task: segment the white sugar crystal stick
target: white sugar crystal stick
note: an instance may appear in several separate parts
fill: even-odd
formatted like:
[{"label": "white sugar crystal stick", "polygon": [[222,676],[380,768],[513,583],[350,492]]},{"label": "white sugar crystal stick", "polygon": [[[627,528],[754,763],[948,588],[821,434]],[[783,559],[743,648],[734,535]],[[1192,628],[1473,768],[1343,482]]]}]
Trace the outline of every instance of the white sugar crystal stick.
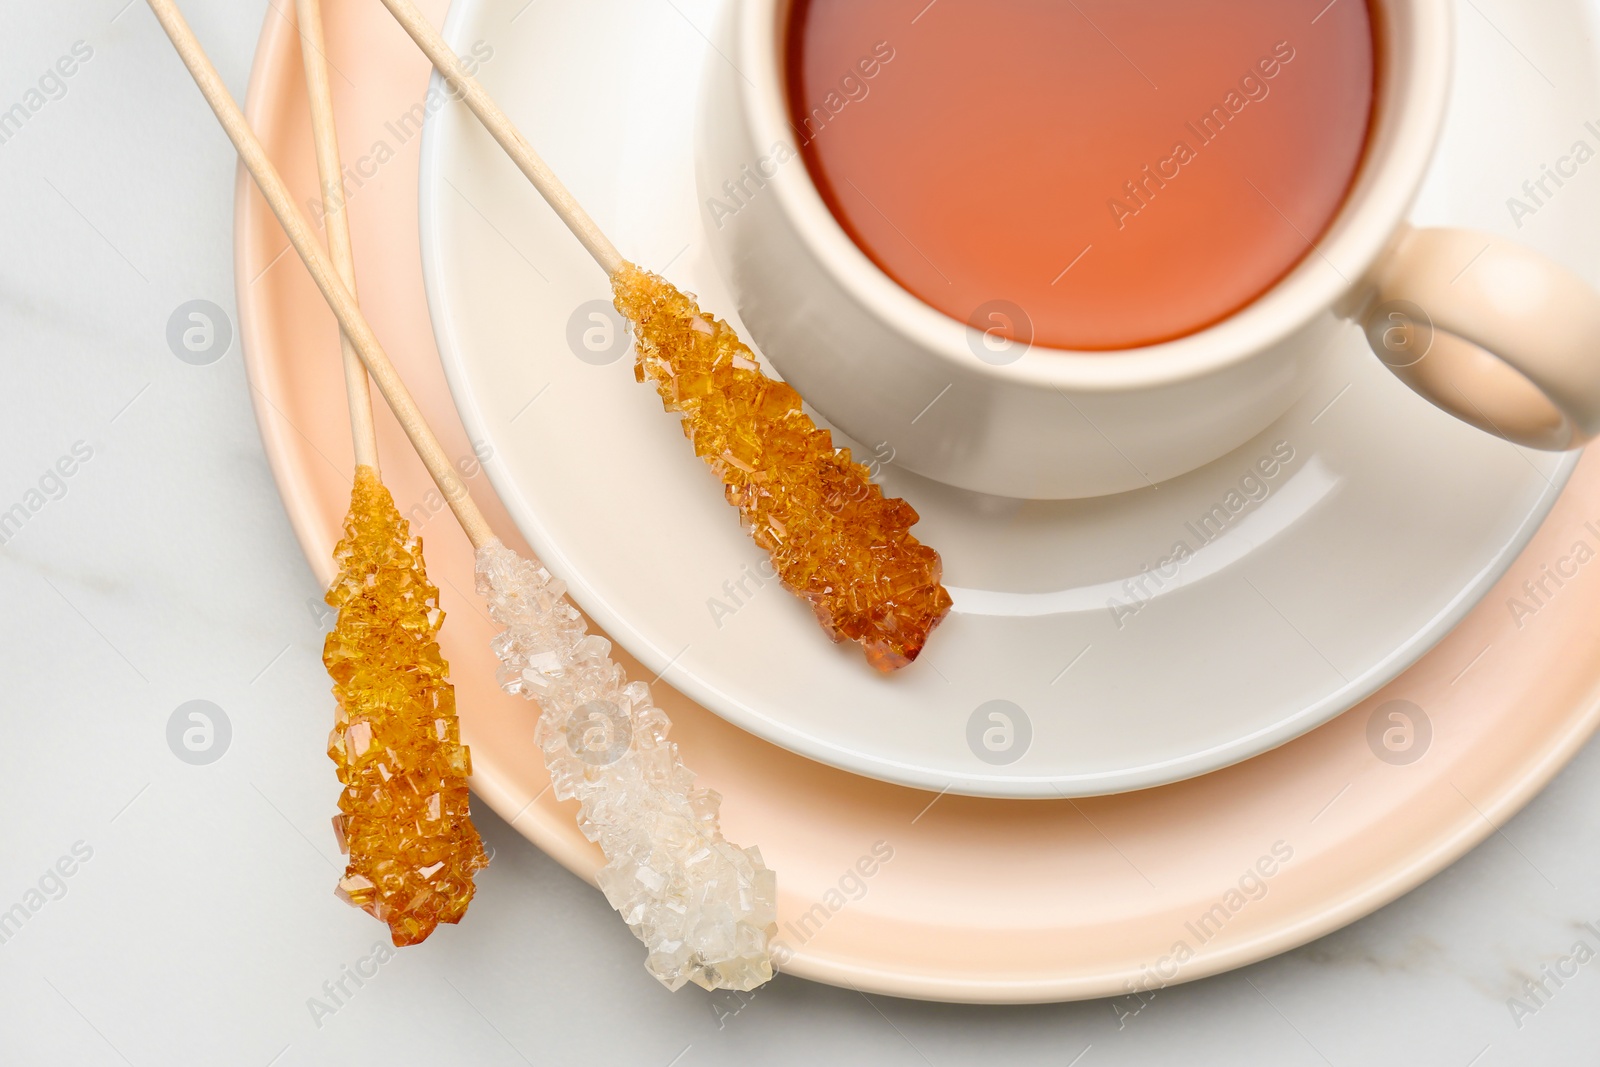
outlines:
[{"label": "white sugar crystal stick", "polygon": [[580,615],[563,597],[565,585],[540,566],[495,543],[478,550],[477,590],[488,601],[492,618],[507,628],[492,643],[502,663],[498,679],[504,690],[538,702],[542,710],[535,737],[543,751],[556,798],[580,800],[579,827],[607,856],[598,881],[610,902],[649,949],[646,969],[672,990],[690,980],[707,989],[751,990],[773,977],[770,954],[775,930],[776,877],[764,864],[757,848],[742,849],[724,840],[718,825],[719,794],[698,788],[668,737],[670,719],[652,703],[647,684],[627,681],[624,671],[609,658],[610,641],[588,632]]},{"label": "white sugar crystal stick", "polygon": [[173,0],[147,0],[354,347],[476,549],[479,591],[489,599],[491,615],[507,629],[494,639],[502,687],[538,702],[542,710],[536,732],[557,797],[580,800],[580,829],[600,846],[609,861],[598,878],[604,892],[648,949],[647,969],[672,990],[690,980],[706,988],[751,989],[770,979],[776,879],[754,848],[741,849],[723,839],[717,825],[718,794],[698,789],[667,736],[671,722],[650,700],[647,685],[629,682],[609,656],[610,642],[588,633],[578,612],[564,597],[565,586],[536,562],[523,559],[496,539],[367,322],[357,302],[324,256],[309,224]]}]

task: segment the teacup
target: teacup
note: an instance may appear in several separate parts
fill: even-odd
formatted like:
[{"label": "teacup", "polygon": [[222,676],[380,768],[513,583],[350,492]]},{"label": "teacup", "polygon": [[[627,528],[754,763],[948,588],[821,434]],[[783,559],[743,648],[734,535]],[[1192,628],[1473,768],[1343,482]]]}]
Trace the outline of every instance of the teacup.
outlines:
[{"label": "teacup", "polygon": [[783,63],[791,0],[741,0],[728,6],[719,46],[725,60],[709,63],[699,125],[697,171],[706,230],[752,340],[819,413],[849,436],[919,474],[965,489],[1011,497],[1053,499],[1104,495],[1142,487],[1196,469],[1239,446],[1279,418],[1304,392],[1345,321],[1361,323],[1376,354],[1412,389],[1452,415],[1516,443],[1551,451],[1578,447],[1600,432],[1600,294],[1568,269],[1507,240],[1460,229],[1413,229],[1404,220],[1430,163],[1443,122],[1451,74],[1452,13],[1449,0],[1371,0],[1377,56],[1377,94],[1365,155],[1349,194],[1313,253],[1255,301],[1214,325],[1174,340],[1110,353],[1049,349],[1019,341],[1003,305],[993,309],[993,328],[956,321],[904,291],[855,244],[829,209],[803,164],[789,119]]}]

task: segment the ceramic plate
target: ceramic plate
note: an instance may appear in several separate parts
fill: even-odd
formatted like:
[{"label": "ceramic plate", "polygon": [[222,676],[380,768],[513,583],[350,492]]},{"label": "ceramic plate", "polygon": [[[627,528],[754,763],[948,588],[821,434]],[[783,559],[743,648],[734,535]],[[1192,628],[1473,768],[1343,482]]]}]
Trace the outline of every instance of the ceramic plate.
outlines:
[{"label": "ceramic plate", "polygon": [[[655,674],[739,727],[821,762],[893,782],[974,795],[1048,797],[1102,794],[1174,782],[1251,757],[1321,724],[1372,693],[1435,643],[1504,570],[1548,511],[1571,460],[1512,448],[1431,409],[1381,366],[1354,325],[1340,333],[1322,376],[1283,419],[1230,455],[1185,478],[1110,498],[1052,503],[983,498],[880,465],[885,492],[905,496],[923,517],[915,532],[942,552],[955,607],[916,665],[887,678],[868,667],[857,648],[830,644],[805,605],[762,577],[763,557],[653,391],[634,382],[625,330],[607,316],[604,276],[464,107],[442,109],[424,133],[421,203],[424,270],[443,366],[469,434],[493,447],[488,476],[530,544],[571,583],[575,600]],[[694,128],[700,61],[724,62],[695,31],[712,32],[724,3],[643,4],[630,0],[526,6],[525,0],[457,0],[446,33],[463,56],[480,40],[496,51],[481,79],[623,250],[736,321],[727,287],[712,264],[694,185]],[[1508,230],[1499,158],[1538,158],[1600,107],[1592,92],[1535,107],[1538,83],[1507,87],[1528,97],[1523,119],[1494,141],[1449,137],[1417,214],[1490,229]],[[1559,206],[1575,224],[1523,236],[1599,275],[1600,199],[1574,196]],[[1469,128],[1483,117],[1457,107],[1451,123]],[[569,48],[570,40],[606,41],[604,50]]]},{"label": "ceramic plate", "polygon": [[[724,797],[724,827],[733,841],[758,844],[779,875],[780,931],[796,954],[789,973],[878,993],[963,1001],[1016,1002],[1122,995],[1133,982],[1189,980],[1254,961],[1325,934],[1405,892],[1487,837],[1549,779],[1596,728],[1600,697],[1600,564],[1574,562],[1600,548],[1600,461],[1581,462],[1546,523],[1498,583],[1437,648],[1348,714],[1259,758],[1181,784],[1104,798],[1046,801],[974,799],[892,786],[821,765],[747,734],[661,683],[655,688],[689,764]],[[379,5],[360,0],[326,2],[347,161],[364,174],[350,199],[363,300],[373,323],[452,453],[470,462],[473,447],[450,404],[425,307],[416,233],[418,142],[401,121],[427,93],[427,69]],[[266,452],[307,559],[326,580],[352,468],[334,324],[258,195],[242,189],[237,210],[237,273],[241,331]],[[443,634],[474,759],[476,795],[564,865],[592,881],[601,856],[575,829],[572,805],[554,803],[532,735],[534,708],[495,689],[490,625],[472,591],[471,553],[386,413],[380,417],[386,479],[427,542],[429,566],[450,617]],[[1477,117],[1453,125],[1449,152],[1468,141],[1517,143],[1509,131],[1589,87],[1588,20],[1576,5],[1496,9],[1500,28],[1562,88],[1554,90],[1469,9],[1463,21],[1464,68],[1475,73],[1458,101]],[[302,201],[315,195],[315,174],[294,29],[269,10],[252,80],[249,115]],[[1511,189],[1585,133],[1580,124],[1530,156],[1489,160],[1505,186],[1479,194],[1498,210]],[[1600,193],[1573,186],[1523,232],[1545,243],[1571,223],[1559,213]],[[500,533],[516,544],[515,528],[480,473],[467,481]],[[859,892],[847,875],[879,843],[893,854]],[[687,22],[659,21],[663,47],[690,49],[702,40]],[[596,496],[617,472],[594,460]],[[1550,594],[1529,602],[1524,582],[1543,582]],[[1466,218],[1480,202],[1465,197],[1448,208]],[[1263,896],[1246,870],[1272,870]],[[442,22],[445,4],[430,0],[422,8]],[[652,674],[623,654],[636,677]],[[645,523],[664,518],[641,504]]]}]

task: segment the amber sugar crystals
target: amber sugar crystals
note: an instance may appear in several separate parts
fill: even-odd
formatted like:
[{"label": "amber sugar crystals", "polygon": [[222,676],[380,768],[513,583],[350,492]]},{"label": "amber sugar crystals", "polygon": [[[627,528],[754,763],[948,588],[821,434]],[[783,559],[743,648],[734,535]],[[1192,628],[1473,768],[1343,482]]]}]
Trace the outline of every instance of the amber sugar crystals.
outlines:
[{"label": "amber sugar crystals", "polygon": [[683,412],[683,429],[697,453],[723,482],[725,493],[758,544],[769,552],[782,583],[809,603],[824,629],[837,641],[859,642],[872,666],[887,672],[912,663],[952,604],[941,583],[941,557],[909,533],[919,516],[905,500],[885,497],[864,468],[803,412],[800,397],[792,388],[763,374],[753,354],[724,321],[704,315],[694,300],[659,277],[628,264],[612,275],[616,308],[634,325],[637,352],[636,377],[654,384],[667,410]]},{"label": "amber sugar crystals", "polygon": [[388,924],[395,946],[423,942],[440,922],[460,922],[472,897],[474,873],[488,864],[484,849],[469,816],[470,753],[460,740],[453,689],[436,638],[442,619],[437,588],[427,581],[420,540],[413,537],[374,469],[359,466],[344,535],[334,552],[340,571],[325,600],[338,611],[336,628],[326,638],[323,661],[333,681],[339,709],[328,747],[343,788],[334,825],[350,858],[338,895]]}]

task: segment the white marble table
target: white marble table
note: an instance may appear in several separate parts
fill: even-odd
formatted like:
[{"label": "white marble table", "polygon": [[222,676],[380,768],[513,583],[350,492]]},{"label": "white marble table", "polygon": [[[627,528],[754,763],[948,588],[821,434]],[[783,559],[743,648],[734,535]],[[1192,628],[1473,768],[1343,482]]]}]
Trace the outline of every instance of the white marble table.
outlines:
[{"label": "white marble table", "polygon": [[[496,853],[468,922],[392,959],[374,959],[382,928],[334,901],[328,764],[304,756],[323,747],[330,697],[319,659],[322,627],[309,608],[320,592],[293,539],[259,443],[237,342],[208,366],[178,360],[165,339],[169,316],[188,300],[209,299],[232,314],[232,153],[140,0],[8,1],[0,13],[0,113],[23,101],[28,117],[0,126],[0,512],[23,502],[28,521],[5,529],[0,555],[0,812],[0,916],[19,903],[27,916],[0,927],[0,1062],[7,1065],[596,1064],[1144,1064],[1404,1065],[1593,1064],[1600,1060],[1600,964],[1562,963],[1579,940],[1600,951],[1600,841],[1600,750],[1591,747],[1501,833],[1423,888],[1351,928],[1249,969],[1164,991],[1137,1016],[1124,1019],[1106,1002],[997,1010],[904,1002],[782,978],[751,998],[664,991],[643,972],[639,947],[599,896],[485,811],[479,821]],[[185,7],[233,89],[241,94],[266,4],[260,0],[189,0]],[[198,766],[174,756],[167,727],[177,707],[197,698],[222,708],[232,732],[221,760]],[[1549,991],[1532,1001],[1522,984],[1531,976]],[[1577,970],[1559,985],[1540,970]]]}]

